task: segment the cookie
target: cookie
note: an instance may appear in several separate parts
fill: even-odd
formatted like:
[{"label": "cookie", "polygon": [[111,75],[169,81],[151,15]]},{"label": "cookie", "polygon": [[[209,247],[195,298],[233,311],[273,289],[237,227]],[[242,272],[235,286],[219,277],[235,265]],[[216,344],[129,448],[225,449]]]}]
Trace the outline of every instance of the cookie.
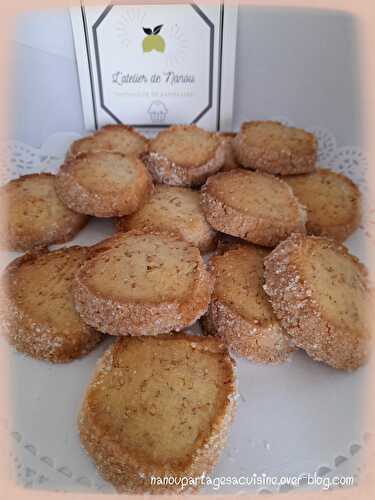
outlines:
[{"label": "cookie", "polygon": [[0,188],[0,202],[5,216],[0,226],[0,246],[7,248],[20,251],[28,250],[38,246],[46,246],[57,243],[63,243],[73,238],[88,222],[88,217],[73,211],[64,205],[57,195],[56,190],[56,177],[49,173],[41,173],[22,176],[8,183]]},{"label": "cookie", "polygon": [[91,351],[102,339],[102,335],[84,323],[79,317],[74,307],[71,289],[73,279],[79,268],[85,261],[90,250],[84,247],[74,246],[54,251],[42,250],[30,252],[21,257],[16,259],[8,265],[2,278],[3,286],[3,296],[1,302],[1,315],[6,336],[11,344],[20,352],[28,355],[36,359],[59,363],[67,362],[84,355]]},{"label": "cookie", "polygon": [[301,129],[286,126],[278,122],[266,121],[255,121],[251,122],[246,122],[241,125],[240,131],[234,139],[233,143],[236,159],[243,167],[262,171],[273,174],[286,175],[300,174],[314,171],[317,157],[317,142],[314,135]]},{"label": "cookie", "polygon": [[72,143],[67,154],[68,157],[75,156],[81,153],[89,153],[97,151],[116,151],[125,155],[140,156],[148,151],[148,140],[144,136],[137,132],[131,127],[124,125],[114,124],[104,126],[95,133],[78,140]]},{"label": "cookie", "polygon": [[279,245],[265,260],[265,290],[271,302],[274,311],[284,329],[293,339],[296,345],[306,351],[309,356],[318,361],[322,361],[335,368],[343,370],[353,370],[364,364],[368,356],[370,340],[370,326],[367,318],[369,298],[366,270],[356,257],[352,256],[345,247],[329,239],[295,234]]},{"label": "cookie", "polygon": [[290,187],[282,180],[268,174],[237,169],[211,176],[201,190],[201,203],[203,211],[209,224],[217,230],[232,236],[236,236],[255,244],[270,247],[274,246],[294,232],[305,232],[305,223],[306,215],[305,210],[294,195]]},{"label": "cookie", "polygon": [[191,325],[206,312],[212,292],[212,282],[197,248],[176,236],[165,233],[144,233],[136,231],[125,233],[119,233],[96,246],[97,256],[91,259],[77,273],[75,285],[73,289],[76,307],[83,320],[100,331],[114,335],[155,335],[175,330],[179,331]]},{"label": "cookie", "polygon": [[231,170],[242,167],[237,161],[235,154],[233,145],[233,141],[237,134],[233,132],[223,132],[219,135],[224,139],[225,147],[225,157],[224,164],[220,171],[222,172]]},{"label": "cookie", "polygon": [[285,177],[284,179],[291,187],[295,195],[299,200],[307,209],[307,220],[306,225],[307,233],[312,235],[329,237],[338,241],[342,242],[350,236],[360,224],[361,216],[361,195],[359,189],[350,179],[343,175],[326,169],[319,169],[315,172],[310,174]]},{"label": "cookie", "polygon": [[161,184],[167,184],[177,186],[195,186],[200,185],[206,180],[208,176],[219,171],[224,164],[226,151],[225,143],[219,134],[209,132],[194,125],[176,125],[160,132],[150,143],[149,152],[145,157],[145,162],[155,181]]},{"label": "cookie", "polygon": [[83,153],[67,160],[59,169],[56,185],[57,192],[63,203],[73,210],[98,217],[114,217],[130,214],[138,210],[148,198],[153,188],[151,178],[142,161],[134,156],[126,156],[117,152],[99,151],[101,152]]},{"label": "cookie", "polygon": [[[119,338],[105,353],[98,365],[84,398],[78,421],[81,442],[102,476],[114,485],[119,493],[168,493],[195,492],[201,485],[197,478],[211,471],[225,443],[229,425],[234,415],[236,403],[234,365],[224,345],[216,339],[182,334],[174,334],[155,337]],[[177,479],[174,483],[164,482],[167,476]]]},{"label": "cookie", "polygon": [[247,244],[236,244],[232,247],[223,248],[223,254],[211,257],[209,265],[209,269],[214,278],[215,285],[210,305],[203,324],[206,333],[221,336],[231,351],[252,361],[263,363],[285,361],[293,350],[291,339],[283,331],[275,315],[263,289],[264,269],[264,259],[269,252],[265,249]]},{"label": "cookie", "polygon": [[147,203],[145,203],[142,208],[135,213],[129,216],[121,218],[116,221],[116,226],[119,231],[139,230],[146,231],[164,231],[179,234],[186,241],[198,247],[201,252],[206,252],[214,249],[216,242],[216,233],[207,222],[200,206],[200,193],[189,188],[163,185],[157,185],[154,193]]}]

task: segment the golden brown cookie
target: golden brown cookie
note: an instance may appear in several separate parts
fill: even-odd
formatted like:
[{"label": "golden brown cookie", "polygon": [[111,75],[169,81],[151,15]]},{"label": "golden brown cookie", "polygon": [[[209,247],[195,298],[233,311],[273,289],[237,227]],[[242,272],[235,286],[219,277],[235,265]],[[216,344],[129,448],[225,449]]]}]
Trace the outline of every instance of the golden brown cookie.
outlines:
[{"label": "golden brown cookie", "polygon": [[326,169],[320,169],[310,174],[284,177],[284,179],[291,187],[295,195],[299,200],[307,209],[307,217],[306,228],[308,234],[328,237],[341,242],[350,236],[360,224],[361,216],[361,195],[359,189],[350,179],[343,175]]},{"label": "golden brown cookie", "polygon": [[[125,233],[119,233],[96,246],[98,255],[85,264],[77,273],[74,294],[76,307],[83,320],[100,331],[114,335],[154,335],[188,327],[206,312],[210,300],[213,284],[197,248],[176,236],[165,233],[144,233],[136,231]],[[101,244],[105,251],[100,251]]]},{"label": "golden brown cookie", "polygon": [[266,121],[254,121],[252,122],[246,122],[242,124],[239,132],[233,141],[233,146],[237,161],[244,167],[259,170],[273,174],[288,175],[305,173],[314,171],[317,157],[317,142],[314,135],[303,130],[292,127],[288,127],[278,122]]},{"label": "golden brown cookie", "polygon": [[114,124],[104,126],[93,134],[82,138],[72,143],[68,152],[67,157],[74,156],[81,153],[88,153],[98,151],[116,151],[126,155],[139,156],[147,152],[148,148],[148,139],[127,125]]},{"label": "golden brown cookie", "polygon": [[179,234],[184,240],[193,244],[198,247],[203,253],[215,248],[216,242],[216,233],[207,222],[202,211],[200,204],[200,193],[189,188],[163,185],[156,185],[154,195],[135,213],[129,216],[121,218],[116,221],[116,226],[119,231],[127,231],[135,229],[145,231],[164,231]]},{"label": "golden brown cookie", "polygon": [[[236,405],[236,394],[234,364],[222,343],[213,337],[207,338],[182,334],[173,334],[154,337],[122,338],[117,340],[105,353],[97,366],[94,376],[86,392],[79,416],[78,422],[81,442],[103,477],[114,485],[119,493],[176,493],[197,491],[201,483],[192,484],[191,480],[211,471],[225,443],[229,426],[234,414]],[[160,484],[166,476],[176,478],[175,484]]]},{"label": "golden brown cookie", "polygon": [[73,210],[98,217],[112,217],[130,214],[139,209],[148,198],[153,189],[152,180],[142,161],[134,156],[126,156],[117,152],[100,151],[91,153],[84,153],[68,159],[60,168],[57,178],[56,189],[59,196],[66,205]]},{"label": "golden brown cookie", "polygon": [[240,168],[242,166],[237,162],[236,158],[233,145],[233,141],[237,134],[233,132],[223,132],[220,134],[224,141],[226,150],[225,151],[225,157],[224,164],[220,171],[223,172],[232,170],[236,168]]},{"label": "golden brown cookie", "polygon": [[75,246],[54,251],[42,250],[30,252],[15,260],[8,265],[2,278],[1,314],[6,336],[11,344],[19,351],[37,359],[58,363],[67,362],[84,355],[91,351],[102,339],[102,335],[84,323],[79,317],[74,307],[71,289],[72,282],[75,275],[88,256],[89,248]]},{"label": "golden brown cookie", "polygon": [[224,248],[222,254],[214,256],[210,259],[209,269],[213,276],[215,284],[211,302],[203,323],[203,327],[207,333],[222,337],[232,351],[252,361],[264,363],[285,361],[293,350],[291,339],[283,331],[273,311],[266,294],[263,289],[264,259],[269,252],[265,249],[248,244],[236,244],[231,247]]},{"label": "golden brown cookie", "polygon": [[145,157],[145,162],[155,181],[159,183],[180,186],[190,186],[201,185],[209,175],[219,171],[224,164],[226,151],[225,143],[220,134],[209,132],[194,125],[176,125],[158,133],[156,137],[150,141],[149,153]]},{"label": "golden brown cookie", "polygon": [[368,355],[370,339],[370,326],[368,322],[367,311],[369,296],[367,284],[367,273],[363,265],[342,246],[332,240],[312,236],[308,237],[295,234],[279,245],[265,260],[265,290],[269,297],[274,311],[284,329],[293,339],[296,345],[306,351],[313,359],[324,362],[338,369],[352,370],[364,364]]},{"label": "golden brown cookie", "polygon": [[56,243],[63,243],[73,238],[86,224],[88,220],[87,216],[72,211],[61,202],[55,190],[56,176],[49,173],[41,173],[22,176],[8,183],[0,188],[0,202],[4,216],[0,226],[0,246],[15,250],[28,250],[38,246],[45,246]]},{"label": "golden brown cookie", "polygon": [[293,232],[305,232],[305,210],[294,195],[290,187],[282,180],[268,174],[237,169],[211,176],[201,190],[201,202],[207,221],[217,230],[230,235],[239,237],[255,244],[271,247],[275,246]]}]

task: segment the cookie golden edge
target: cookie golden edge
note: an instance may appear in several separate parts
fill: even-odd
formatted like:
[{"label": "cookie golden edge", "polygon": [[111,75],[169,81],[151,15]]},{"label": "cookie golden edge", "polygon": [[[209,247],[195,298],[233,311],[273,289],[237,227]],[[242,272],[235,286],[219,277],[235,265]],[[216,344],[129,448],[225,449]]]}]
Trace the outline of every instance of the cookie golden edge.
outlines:
[{"label": "cookie golden edge", "polygon": [[133,336],[144,335],[159,335],[173,330],[180,331],[190,326],[206,312],[210,301],[213,288],[213,280],[207,270],[197,247],[182,240],[180,236],[172,233],[152,231],[146,232],[133,230],[126,233],[117,233],[113,236],[96,245],[97,252],[101,253],[100,246],[103,245],[104,252],[111,249],[111,245],[124,235],[144,235],[150,234],[167,238],[173,241],[182,241],[193,250],[197,252],[197,276],[186,300],[182,302],[176,300],[160,303],[123,301],[114,300],[110,297],[91,289],[85,282],[84,276],[87,268],[92,262],[88,262],[80,269],[76,276],[73,291],[75,306],[79,314],[86,323],[104,333],[116,336],[127,335]]},{"label": "cookie golden edge", "polygon": [[[215,291],[213,291],[210,305],[206,314],[201,318],[200,323],[203,331],[205,335],[219,336],[226,344],[229,350],[244,358],[257,363],[281,363],[286,361],[295,350],[292,340],[283,330],[275,316],[274,321],[267,321],[263,322],[255,320],[251,321],[245,318],[226,303],[215,296]],[[216,255],[223,255],[230,250],[242,248],[247,243],[230,243],[225,245],[220,245]],[[209,259],[208,270],[214,275],[214,255]],[[270,348],[270,339],[274,340],[274,347]]]},{"label": "cookie golden edge", "polygon": [[[153,191],[153,185],[151,177],[141,160],[136,156],[126,156],[116,151],[96,151],[98,152],[80,153],[66,160],[60,167],[56,181],[56,192],[63,203],[72,210],[78,212],[85,214],[104,218],[124,216],[135,212],[151,195]],[[96,155],[105,152],[124,158],[128,158],[138,163],[141,168],[139,169],[142,179],[138,178],[136,182],[132,184],[132,194],[127,193],[122,196],[116,191],[112,194],[100,194],[92,191],[78,182],[72,171],[76,162],[85,159],[95,159]]]},{"label": "cookie golden edge", "polygon": [[[149,152],[142,157],[155,182],[161,184],[165,184],[173,186],[201,186],[209,176],[217,172],[223,167],[227,153],[227,145],[225,140],[219,136],[220,140],[214,154],[210,160],[201,165],[193,165],[187,166],[179,165],[155,151],[152,151],[152,146],[150,146]],[[173,133],[177,126],[173,126],[168,129],[168,133]]]},{"label": "cookie golden edge", "polygon": [[[144,143],[144,150],[139,156],[143,154],[147,153],[149,145],[149,140],[144,136],[138,132],[132,127],[128,125],[122,124],[109,124],[102,127],[93,133],[76,140],[70,145],[66,154],[66,159],[72,158],[82,153],[80,150],[80,145],[88,140],[91,142],[95,143],[95,138],[99,135],[109,132],[113,131],[117,131],[120,129],[125,130],[136,136],[138,138]],[[117,150],[112,149],[107,149],[99,146],[96,150],[94,147],[91,151],[106,151],[113,152]]]},{"label": "cookie golden edge", "polygon": [[[115,442],[108,440],[96,426],[94,420],[90,415],[88,398],[86,391],[77,420],[79,434],[82,446],[93,461],[102,477],[113,485],[118,493],[138,494],[142,493],[163,494],[196,493],[200,486],[189,486],[182,491],[180,485],[169,486],[152,484],[152,477],[177,477],[198,478],[210,472],[219,460],[220,454],[226,443],[229,428],[236,413],[237,403],[236,366],[224,345],[217,343],[210,348],[217,352],[223,352],[227,363],[231,368],[231,376],[226,386],[228,394],[226,405],[222,407],[213,424],[210,436],[200,448],[195,450],[188,467],[183,470],[169,470],[157,469],[146,462],[141,462],[135,459]],[[91,383],[93,383],[100,372],[111,369],[112,364],[114,343],[98,361]],[[191,336],[181,333],[172,334],[176,337],[186,337],[187,341],[192,342],[198,345],[204,344],[205,337]]]},{"label": "cookie golden edge", "polygon": [[[179,231],[173,230],[167,231],[171,234],[176,234],[185,241],[194,245],[198,248],[201,253],[205,254],[215,250],[217,246],[218,239],[217,232],[213,228],[209,228],[201,237],[198,242],[193,242],[185,233],[185,231]],[[154,231],[161,232],[165,232],[164,228],[158,226],[157,222],[153,223],[144,222],[141,227],[134,227],[130,220],[129,221],[127,217],[117,218],[114,221],[115,228],[117,232],[128,232],[134,230],[138,230],[144,232],[150,232]]]},{"label": "cookie golden edge", "polygon": [[[32,316],[19,309],[7,292],[7,283],[22,265],[27,262],[33,262],[40,256],[50,253],[47,247],[33,250],[13,260],[7,267],[1,276],[0,305],[0,314],[3,324],[3,332],[10,345],[14,347],[18,352],[25,354],[36,360],[45,361],[56,364],[66,363],[82,357],[91,352],[103,339],[103,334],[88,326],[87,335],[78,343],[68,341],[60,330],[50,325],[41,325]],[[69,248],[75,249],[80,247],[74,246]],[[54,252],[60,252],[66,249],[61,249]]]},{"label": "cookie golden edge", "polygon": [[302,349],[314,360],[323,362],[339,370],[352,371],[366,363],[369,353],[369,340],[364,338],[351,342],[341,335],[339,329],[324,317],[317,302],[312,298],[310,289],[300,278],[298,269],[293,263],[293,254],[298,251],[307,237],[328,242],[339,252],[349,258],[363,276],[368,276],[365,268],[356,257],[350,254],[346,247],[326,238],[293,234],[265,258],[265,280],[264,289],[270,300],[273,309],[283,328],[292,337],[295,344]]},{"label": "cookie golden edge", "polygon": [[[192,238],[190,230],[183,225],[179,224],[177,219],[173,219],[171,215],[171,223],[168,222],[160,223],[156,214],[151,221],[152,216],[142,217],[142,208],[133,215],[117,218],[113,221],[117,232],[127,232],[133,230],[139,230],[143,232],[151,232],[153,231],[174,233],[179,236],[184,240],[198,247],[201,253],[207,253],[215,250],[217,245],[218,237],[217,233],[207,222],[202,211],[199,202],[198,209],[201,217],[204,222],[204,226],[200,232],[199,237]],[[172,186],[166,186],[167,189],[183,189],[190,190],[186,188]],[[156,185],[155,192],[159,189]],[[146,202],[144,206],[147,206],[147,200]],[[196,193],[199,198],[199,194]]]},{"label": "cookie golden edge", "polygon": [[[43,236],[36,238],[35,229],[29,227],[24,229],[21,237],[19,233],[16,233],[8,223],[8,216],[4,216],[1,225],[0,244],[0,249],[12,251],[30,251],[35,248],[56,244],[62,244],[72,240],[87,224],[90,216],[72,211],[69,209],[72,213],[69,221],[62,225],[57,226],[51,224],[42,231]],[[50,173],[36,173],[21,176],[3,185],[0,189],[6,188],[9,183],[21,183],[28,178],[35,177],[39,178],[46,177],[53,177],[56,191],[56,176]],[[3,208],[6,215],[8,208],[5,202],[0,201],[0,208]]]},{"label": "cookie golden edge", "polygon": [[[205,335],[220,336],[227,345],[229,350],[244,358],[256,363],[265,364],[270,363],[275,364],[282,363],[288,360],[291,355],[295,350],[292,339],[288,339],[277,321],[266,324],[257,323],[256,321],[251,322],[243,318],[226,304],[218,300],[213,299],[210,305],[208,311],[201,321],[201,325]],[[270,337],[274,342],[274,347],[270,348]]]},{"label": "cookie golden edge", "polygon": [[35,250],[41,247],[48,247],[49,245],[62,244],[69,242],[86,226],[89,220],[89,217],[83,214],[77,214],[83,217],[74,224],[71,224],[64,229],[55,230],[53,227],[45,231],[45,236],[37,239],[35,239],[35,232],[30,229],[24,231],[22,238],[13,234],[11,230],[8,233],[4,238],[0,238],[0,248],[3,250],[26,252]]},{"label": "cookie golden edge", "polygon": [[[249,146],[246,142],[246,138],[244,135],[244,129],[250,124],[273,124],[284,125],[280,122],[266,121],[256,121],[252,122],[245,122],[241,124],[240,130],[232,142],[235,158],[238,163],[244,168],[249,168],[273,174],[284,175],[290,175],[308,173],[314,171],[316,166],[318,144],[314,135],[302,129],[306,135],[306,139],[309,139],[310,147],[310,151],[303,154],[299,154],[294,152],[289,148],[280,149],[277,151],[267,145],[262,148],[257,148]],[[296,127],[287,127],[294,129]]]},{"label": "cookie golden edge", "polygon": [[[266,218],[256,217],[246,214],[237,209],[231,207],[210,192],[210,185],[214,177],[209,177],[201,189],[201,205],[209,224],[216,230],[229,235],[241,238],[249,242],[266,247],[274,247],[294,232],[306,233],[306,223],[307,215],[305,207],[299,202],[293,193],[292,189],[282,180],[272,176],[273,178],[287,186],[291,198],[295,203],[297,210],[297,221],[293,224],[280,226],[280,221],[276,221],[272,223]],[[227,172],[216,174],[222,176],[230,175],[234,170]],[[268,176],[269,174],[258,172],[258,175]]]},{"label": "cookie golden edge", "polygon": [[[351,236],[360,225],[362,218],[361,201],[362,197],[361,193],[356,184],[347,177],[346,176],[328,169],[318,167],[314,173],[319,174],[319,173],[333,175],[345,183],[352,192],[355,202],[355,206],[353,210],[352,216],[348,222],[340,224],[327,225],[309,220],[309,214],[307,214],[306,228],[307,234],[324,237],[336,240],[337,242],[341,243]],[[295,196],[298,198],[297,193]]]}]

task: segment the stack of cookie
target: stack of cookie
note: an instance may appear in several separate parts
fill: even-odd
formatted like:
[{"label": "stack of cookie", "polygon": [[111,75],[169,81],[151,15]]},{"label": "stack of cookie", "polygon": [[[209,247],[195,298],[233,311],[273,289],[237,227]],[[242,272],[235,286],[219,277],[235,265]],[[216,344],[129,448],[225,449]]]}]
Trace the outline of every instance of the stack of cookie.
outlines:
[{"label": "stack of cookie", "polygon": [[231,138],[232,155],[239,166],[231,166],[208,178],[201,190],[201,205],[207,220],[217,231],[242,240],[225,246],[224,251],[210,260],[210,268],[216,279],[213,295],[207,315],[203,322],[204,330],[226,339],[232,350],[252,360],[261,361],[284,360],[295,347],[303,348],[313,359],[324,362],[336,368],[352,370],[361,366],[367,358],[369,342],[369,326],[365,319],[368,293],[365,267],[340,244],[354,232],[361,220],[360,193],[357,187],[345,176],[317,166],[317,142],[313,135],[303,130],[284,126],[274,122],[247,122],[242,125],[238,134]]},{"label": "stack of cookie", "polygon": [[[368,353],[369,329],[365,315],[368,293],[365,267],[340,244],[356,229],[360,220],[360,191],[347,177],[317,166],[317,141],[312,134],[274,122],[244,122],[238,134],[211,133],[194,125],[169,127],[149,140],[128,126],[110,125],[72,144],[57,175],[43,174],[20,177],[1,188],[1,199],[6,205],[8,217],[0,231],[2,246],[28,252],[10,263],[3,276],[0,307],[8,339],[17,350],[35,358],[57,363],[70,361],[91,351],[106,334],[117,337],[98,365],[80,411],[79,428],[82,443],[104,477],[123,492],[180,492],[181,483],[151,483],[151,476],[195,477],[209,472],[217,460],[235,410],[235,366],[228,350],[255,362],[282,362],[297,348],[303,348],[310,357],[340,369],[355,369],[365,362]],[[50,251],[47,246],[71,240],[91,217],[115,219],[116,234],[90,247],[68,247]],[[199,320],[205,336],[190,335],[183,331]],[[188,482],[182,488],[193,492],[200,484]],[[205,266],[203,255],[216,249]]]}]

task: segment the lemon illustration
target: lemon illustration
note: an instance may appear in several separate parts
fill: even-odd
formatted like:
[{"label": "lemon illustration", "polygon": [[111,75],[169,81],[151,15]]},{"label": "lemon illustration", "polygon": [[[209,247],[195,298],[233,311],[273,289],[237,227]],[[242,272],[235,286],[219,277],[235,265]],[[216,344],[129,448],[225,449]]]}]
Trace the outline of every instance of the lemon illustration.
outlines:
[{"label": "lemon illustration", "polygon": [[143,28],[143,30],[147,36],[143,40],[142,44],[143,52],[150,52],[153,50],[160,52],[165,52],[165,42],[162,36],[159,34],[163,25],[158,25],[153,30],[150,28]]}]

